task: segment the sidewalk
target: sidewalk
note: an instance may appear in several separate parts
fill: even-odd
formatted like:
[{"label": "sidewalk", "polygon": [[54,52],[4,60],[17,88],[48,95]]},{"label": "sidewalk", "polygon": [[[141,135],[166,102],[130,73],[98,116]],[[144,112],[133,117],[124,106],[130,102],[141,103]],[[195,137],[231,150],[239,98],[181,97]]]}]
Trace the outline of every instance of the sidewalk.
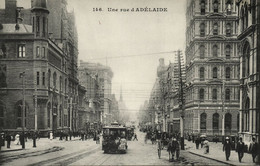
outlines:
[{"label": "sidewalk", "polygon": [[38,151],[47,149],[51,148],[55,146],[59,146],[57,144],[64,142],[66,142],[78,140],[81,138],[79,137],[72,137],[72,139],[67,141],[63,140],[59,140],[59,139],[57,136],[56,139],[51,140],[47,138],[41,138],[36,140],[36,147],[33,147],[33,141],[32,139],[28,139],[26,143],[25,141],[25,150],[24,148],[23,150],[21,145],[17,145],[13,142],[15,141],[11,141],[11,145],[10,148],[7,148],[7,142],[5,142],[5,146],[2,146],[0,152],[2,153],[9,152],[22,151],[22,150],[27,152],[30,151]]},{"label": "sidewalk", "polygon": [[204,148],[202,148],[196,149],[196,145],[190,141],[185,140],[185,145],[186,145],[185,149],[191,153],[201,156],[219,161],[225,163],[232,165],[258,165],[254,163],[253,163],[251,154],[247,153],[244,153],[244,156],[241,163],[238,161],[238,155],[236,151],[232,150],[231,153],[229,160],[230,161],[226,161],[225,152],[223,152],[223,146],[221,142],[216,143],[210,142],[209,143],[209,152],[208,154],[204,154]]}]

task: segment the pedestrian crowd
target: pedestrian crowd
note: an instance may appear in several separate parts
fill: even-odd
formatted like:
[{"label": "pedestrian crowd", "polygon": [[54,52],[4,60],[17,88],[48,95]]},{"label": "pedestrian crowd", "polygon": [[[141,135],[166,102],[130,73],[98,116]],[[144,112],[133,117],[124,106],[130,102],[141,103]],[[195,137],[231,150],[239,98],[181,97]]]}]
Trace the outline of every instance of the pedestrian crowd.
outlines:
[{"label": "pedestrian crowd", "polygon": [[[232,142],[229,137],[226,137],[224,141],[223,142],[223,152],[225,152],[225,155],[226,161],[230,161],[229,160],[231,153],[231,151],[234,150],[237,152],[238,160],[241,163],[244,156],[244,153],[247,152],[251,153],[252,157],[252,160],[255,164],[256,160],[257,154],[260,154],[260,147],[256,141],[257,140],[253,137],[248,149],[247,147],[243,141],[243,140],[241,137],[237,139],[237,143],[233,140]],[[191,139],[196,146],[196,149],[199,149],[199,147],[204,148],[204,154],[210,153],[209,152],[209,142],[206,137],[206,136],[203,135],[195,137],[193,134],[188,140],[191,141]],[[216,135],[212,140],[216,143],[220,140],[218,139]]]},{"label": "pedestrian crowd", "polygon": [[34,146],[32,147],[36,147],[36,142],[37,138],[38,140],[42,137],[48,137],[49,140],[52,140],[58,138],[60,141],[65,140],[65,141],[72,140],[72,137],[80,137],[81,135],[81,141],[86,140],[92,138],[98,145],[100,142],[100,131],[90,132],[88,134],[86,133],[75,132],[65,131],[55,131],[57,132],[49,131],[47,135],[42,135],[43,133],[31,131],[27,131],[23,133],[23,132],[4,131],[0,133],[0,150],[2,150],[2,146],[6,146],[7,149],[10,149],[12,145],[11,144],[15,145],[19,145],[26,146],[22,144],[28,141],[28,139],[32,139],[33,141]]},{"label": "pedestrian crowd", "polygon": [[5,143],[8,150],[9,149],[11,148],[11,142],[15,143],[13,144],[16,145],[22,145],[22,147],[24,143],[27,142],[28,139],[37,139],[37,136],[39,140],[38,133],[32,132],[14,132],[4,131],[6,132],[1,132],[0,135],[0,151],[4,145],[5,147]]}]

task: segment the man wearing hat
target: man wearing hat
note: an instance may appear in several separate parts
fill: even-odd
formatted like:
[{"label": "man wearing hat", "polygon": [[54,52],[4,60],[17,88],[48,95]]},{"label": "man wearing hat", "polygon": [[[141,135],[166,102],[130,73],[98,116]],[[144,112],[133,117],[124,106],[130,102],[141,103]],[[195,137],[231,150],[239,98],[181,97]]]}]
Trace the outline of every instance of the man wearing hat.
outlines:
[{"label": "man wearing hat", "polygon": [[237,149],[239,161],[240,163],[242,159],[244,154],[244,142],[243,142],[241,137],[240,137],[238,142],[237,143]]},{"label": "man wearing hat", "polygon": [[255,159],[257,155],[258,148],[258,144],[256,142],[254,137],[253,136],[252,141],[250,144],[249,151],[251,152],[253,161],[255,164]]},{"label": "man wearing hat", "polygon": [[230,156],[231,150],[232,149],[230,139],[229,141],[229,137],[226,137],[225,143],[224,143],[223,147],[223,151],[225,151],[226,159],[228,161]]}]

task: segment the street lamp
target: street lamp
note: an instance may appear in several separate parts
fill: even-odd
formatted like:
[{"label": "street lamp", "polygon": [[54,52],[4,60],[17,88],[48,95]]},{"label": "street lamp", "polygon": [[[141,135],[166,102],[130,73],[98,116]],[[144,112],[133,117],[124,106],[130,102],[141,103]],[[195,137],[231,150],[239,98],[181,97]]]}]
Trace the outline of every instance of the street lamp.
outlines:
[{"label": "street lamp", "polygon": [[25,149],[25,141],[24,137],[25,133],[24,134],[25,124],[25,86],[24,82],[25,72],[21,72],[23,73],[20,73],[20,78],[22,78],[23,93],[23,97],[22,110],[22,140],[21,138],[22,149]]}]

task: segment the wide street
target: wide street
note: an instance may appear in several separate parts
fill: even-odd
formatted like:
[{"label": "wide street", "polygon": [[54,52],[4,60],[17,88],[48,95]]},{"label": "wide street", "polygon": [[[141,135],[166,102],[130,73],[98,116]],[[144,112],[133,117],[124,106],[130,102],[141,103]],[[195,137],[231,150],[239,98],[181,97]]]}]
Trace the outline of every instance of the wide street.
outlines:
[{"label": "wide street", "polygon": [[[224,164],[212,160],[197,156],[192,154],[187,151],[181,151],[181,156],[179,161],[169,162],[168,154],[165,148],[162,152],[161,160],[158,158],[157,151],[157,145],[152,145],[150,140],[145,145],[144,141],[144,133],[137,132],[138,137],[138,141],[128,141],[128,150],[126,154],[104,154],[101,148],[101,144],[97,144],[91,139],[86,141],[82,141],[78,139],[71,141],[60,141],[57,139],[51,141],[49,140],[44,140],[49,142],[48,146],[46,144],[45,147],[49,147],[44,149],[40,147],[26,151],[15,151],[5,152],[1,154],[1,161],[0,159],[2,165],[69,165],[173,165],[177,164],[182,165],[222,165]],[[30,146],[28,142],[26,146]]]}]

